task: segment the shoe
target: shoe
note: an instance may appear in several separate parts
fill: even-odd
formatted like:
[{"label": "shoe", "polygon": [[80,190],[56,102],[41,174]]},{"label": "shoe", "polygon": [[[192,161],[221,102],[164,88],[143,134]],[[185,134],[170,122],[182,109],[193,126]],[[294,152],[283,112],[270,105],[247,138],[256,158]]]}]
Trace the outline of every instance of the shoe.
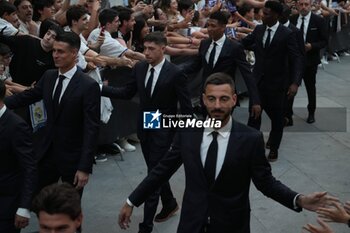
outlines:
[{"label": "shoe", "polygon": [[343,52],[343,55],[346,56],[350,56],[350,53],[346,52]]},{"label": "shoe", "polygon": [[293,124],[293,118],[291,117],[285,117],[284,120],[284,127],[286,127],[293,126],[294,122]]},{"label": "shoe", "polygon": [[325,57],[324,56],[321,60],[321,64],[328,65],[326,64],[330,64],[329,63]]},{"label": "shoe", "polygon": [[272,150],[274,149],[270,150],[269,154],[267,159],[268,159],[269,162],[275,162],[278,158],[278,150]]},{"label": "shoe", "polygon": [[172,206],[163,206],[162,210],[156,215],[154,221],[157,222],[163,222],[167,220],[175,214],[179,209],[179,207],[177,203],[175,202],[176,203]]},{"label": "shoe", "polygon": [[308,118],[307,118],[306,122],[310,124],[315,122],[315,119],[314,114],[309,114]]},{"label": "shoe", "polygon": [[99,155],[95,156],[95,161],[98,162],[103,162],[107,161],[107,157],[106,154],[97,154]]},{"label": "shoe", "polygon": [[268,139],[265,146],[267,148],[265,149],[270,149],[271,144],[270,143],[269,139]]},{"label": "shoe", "polygon": [[125,139],[127,138],[123,138],[119,140],[118,139],[117,144],[127,152],[131,152],[136,151],[136,147],[128,143],[129,142]]},{"label": "shoe", "polygon": [[126,138],[129,140],[136,143],[139,143],[140,141],[136,133],[130,135]]},{"label": "shoe", "polygon": [[102,154],[106,154],[113,155],[120,153],[120,151],[117,146],[112,143],[113,144],[109,144],[99,145],[98,148],[98,153]]}]

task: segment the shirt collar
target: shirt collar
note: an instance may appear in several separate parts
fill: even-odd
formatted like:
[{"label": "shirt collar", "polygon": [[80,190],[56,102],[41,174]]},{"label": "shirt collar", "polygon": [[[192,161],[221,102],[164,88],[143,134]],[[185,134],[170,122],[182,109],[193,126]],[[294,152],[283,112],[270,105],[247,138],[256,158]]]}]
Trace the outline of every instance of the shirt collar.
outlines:
[{"label": "shirt collar", "polygon": [[301,21],[303,16],[305,21],[309,21],[309,20],[311,16],[311,11],[305,16],[300,15],[302,14],[299,15],[299,18]]},{"label": "shirt collar", "polygon": [[266,26],[266,30],[270,28],[271,30],[271,31],[275,32],[277,29],[280,23],[277,21],[276,24],[271,27]]},{"label": "shirt collar", "polygon": [[0,110],[0,119],[2,117],[6,110],[6,106],[4,105]]},{"label": "shirt collar", "polygon": [[285,27],[289,27],[290,21],[288,19],[287,22],[283,24]]},{"label": "shirt collar", "polygon": [[219,129],[210,128],[206,128],[204,132],[205,135],[208,136],[214,131],[216,131],[224,138],[228,137],[231,131],[232,125],[232,117],[230,117],[229,120],[226,125]]},{"label": "shirt collar", "polygon": [[75,65],[73,68],[68,71],[64,73],[59,72],[59,75],[63,75],[64,76],[68,79],[70,80],[74,75],[76,73],[77,69],[77,68]]},{"label": "shirt collar", "polygon": [[[162,68],[165,62],[165,58],[163,58],[163,59],[160,63],[153,67],[156,72],[159,73],[160,73],[160,71]],[[149,72],[152,67],[149,63],[149,67],[148,70]]]},{"label": "shirt collar", "polygon": [[226,39],[225,33],[219,40],[215,41],[212,42],[215,42],[218,46],[222,47]]}]

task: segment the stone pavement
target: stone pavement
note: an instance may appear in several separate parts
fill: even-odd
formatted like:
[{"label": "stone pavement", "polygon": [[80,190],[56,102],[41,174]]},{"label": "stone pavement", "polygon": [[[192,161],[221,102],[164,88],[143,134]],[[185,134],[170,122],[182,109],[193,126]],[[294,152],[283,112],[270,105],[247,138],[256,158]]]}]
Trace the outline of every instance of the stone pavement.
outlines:
[{"label": "stone pavement", "polygon": [[[326,190],[338,197],[343,201],[350,200],[349,178],[350,174],[350,142],[349,125],[350,97],[350,57],[343,57],[340,63],[333,62],[325,66],[325,70],[319,69],[317,80],[317,103],[316,122],[311,125],[304,123],[308,113],[306,109],[307,99],[305,88],[301,87],[295,101],[294,127],[286,128],[279,153],[281,157],[272,166],[274,176],[293,189],[303,193]],[[93,174],[84,192],[83,203],[84,222],[83,227],[84,233],[98,233],[137,232],[139,223],[142,219],[143,207],[135,208],[132,218],[131,228],[126,231],[121,230],[117,225],[117,218],[119,210],[125,201],[127,196],[146,175],[146,169],[139,145],[137,145],[137,151],[126,153],[124,157],[125,161],[121,161],[119,156],[109,157],[107,162],[99,163],[95,166]],[[251,185],[251,233],[291,233],[302,232],[302,226],[309,222],[316,223],[316,214],[305,211],[296,213],[265,197]],[[184,175],[182,166],[171,179],[171,183],[175,196],[181,205],[184,186]],[[179,218],[179,213],[164,223],[155,223],[154,233],[175,233]],[[247,108],[236,108],[234,118],[245,123],[247,118]],[[348,226],[337,224],[331,224],[336,233],[350,232]],[[21,232],[27,233],[37,231],[37,224],[34,214],[30,226]],[[265,134],[269,128],[269,121],[265,114],[262,128]]]}]

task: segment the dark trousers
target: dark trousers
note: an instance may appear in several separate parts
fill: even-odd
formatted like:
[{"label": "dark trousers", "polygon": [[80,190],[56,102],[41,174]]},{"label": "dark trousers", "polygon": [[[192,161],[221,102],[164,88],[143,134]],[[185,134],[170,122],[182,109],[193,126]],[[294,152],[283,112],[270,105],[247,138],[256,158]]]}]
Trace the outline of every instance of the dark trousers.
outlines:
[{"label": "dark trousers", "polygon": [[[269,137],[270,145],[271,150],[278,150],[282,139],[284,124],[284,105],[286,92],[270,92],[262,90],[259,90],[262,111],[263,109],[271,120],[271,129]],[[255,118],[249,116],[248,125],[260,131],[261,123],[261,116],[257,119],[253,119]]]},{"label": "dark trousers", "polygon": [[[67,172],[68,173],[63,174],[59,171],[53,159],[49,156],[45,158],[44,158],[39,162],[38,171],[38,193],[43,188],[51,184],[56,183],[60,180],[61,178],[62,182],[66,182],[74,186],[74,184],[73,184],[76,171],[72,171],[71,173]],[[77,190],[82,198],[83,190],[83,189],[79,189],[81,190]]]},{"label": "dark trousers", "polygon": [[[162,185],[160,189],[159,189],[154,193],[148,197],[144,204],[144,219],[142,223],[140,223],[139,227],[140,231],[145,232],[151,232],[153,228],[153,222],[157,209],[160,196],[163,207],[171,205],[175,200],[168,181]],[[141,140],[141,146],[144,157],[147,165],[148,173],[155,167],[164,156],[168,150],[171,144],[162,148],[158,148],[152,141],[150,137],[149,137],[144,140]]]},{"label": "dark trousers", "polygon": [[0,219],[0,233],[20,233],[21,230],[16,228],[15,229],[14,222],[15,222],[14,218],[12,219]]},{"label": "dark trousers", "polygon": [[317,65],[315,66],[306,66],[303,78],[304,83],[306,88],[308,99],[308,105],[307,107],[310,114],[314,114],[316,107],[316,76],[318,67]]},{"label": "dark trousers", "polygon": [[293,114],[294,114],[293,111],[294,97],[290,98],[289,99],[287,95],[286,96],[284,107],[284,117],[289,119],[292,118]]}]

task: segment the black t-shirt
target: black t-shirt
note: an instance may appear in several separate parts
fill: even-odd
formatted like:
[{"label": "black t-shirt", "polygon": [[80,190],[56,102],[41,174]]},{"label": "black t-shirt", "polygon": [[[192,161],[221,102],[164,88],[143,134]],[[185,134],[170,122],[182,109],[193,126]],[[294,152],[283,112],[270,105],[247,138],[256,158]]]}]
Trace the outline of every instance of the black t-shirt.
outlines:
[{"label": "black t-shirt", "polygon": [[52,55],[52,51],[48,52],[44,51],[40,43],[40,39],[35,38],[31,36],[14,36],[6,37],[0,34],[0,42],[7,44],[11,49],[14,55],[10,64],[10,73],[14,82],[27,86],[31,85],[34,81],[38,81],[46,70],[55,68],[55,67]]}]

